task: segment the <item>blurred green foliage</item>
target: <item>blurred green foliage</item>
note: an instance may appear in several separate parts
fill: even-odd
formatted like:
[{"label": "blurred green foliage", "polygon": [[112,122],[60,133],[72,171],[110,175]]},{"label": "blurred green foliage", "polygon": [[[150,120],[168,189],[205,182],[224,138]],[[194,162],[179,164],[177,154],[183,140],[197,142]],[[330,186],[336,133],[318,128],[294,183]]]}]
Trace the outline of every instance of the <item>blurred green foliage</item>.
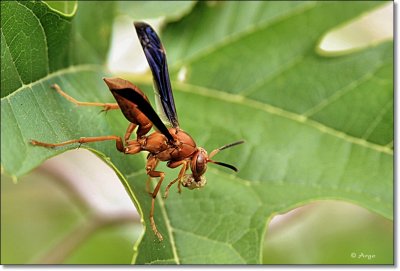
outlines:
[{"label": "blurred green foliage", "polygon": [[394,256],[393,222],[366,210],[348,203],[333,201],[321,201],[302,207],[290,216],[270,227],[264,245],[263,262],[267,264],[394,264]]},{"label": "blurred green foliage", "polygon": [[[135,224],[134,220],[114,225],[95,228],[90,228],[93,221],[92,210],[85,208],[68,189],[63,186],[60,178],[42,170],[36,170],[22,178],[18,184],[14,184],[9,177],[2,175],[1,188],[1,264],[24,264],[55,263],[54,260],[61,259],[58,263],[73,264],[127,264],[131,262],[133,244],[138,238],[142,229],[141,224]],[[81,231],[85,232],[84,237],[75,244],[70,252],[64,251],[68,241],[74,239]],[[60,254],[53,254],[57,250]],[[88,227],[89,231],[84,231]]]}]

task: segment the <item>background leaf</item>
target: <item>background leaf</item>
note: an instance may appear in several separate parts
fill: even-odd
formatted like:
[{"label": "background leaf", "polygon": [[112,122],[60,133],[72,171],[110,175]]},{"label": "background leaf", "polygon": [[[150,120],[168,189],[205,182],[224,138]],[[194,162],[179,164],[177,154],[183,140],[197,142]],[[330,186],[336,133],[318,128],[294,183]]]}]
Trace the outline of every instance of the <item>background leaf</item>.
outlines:
[{"label": "background leaf", "polygon": [[74,15],[76,12],[78,6],[78,2],[75,0],[73,1],[42,1],[45,3],[51,8],[57,11],[66,15]]},{"label": "background leaf", "polygon": [[128,15],[135,20],[142,20],[155,18],[160,17],[164,18],[168,20],[176,20],[180,18],[184,15],[190,12],[196,2],[194,1],[119,1],[118,6],[120,13]]},{"label": "background leaf", "polygon": [[[190,15],[166,28],[163,41],[169,56],[177,107],[182,127],[194,137],[199,146],[204,146],[209,150],[238,139],[245,138],[246,144],[218,154],[218,160],[236,164],[241,170],[236,176],[222,168],[210,166],[207,175],[209,186],[199,191],[183,191],[182,195],[171,192],[167,201],[158,196],[155,216],[157,224],[165,239],[161,244],[149,229],[135,248],[134,263],[261,263],[261,245],[265,232],[266,222],[274,215],[318,199],[337,199],[353,202],[392,219],[393,191],[392,114],[392,41],[343,56],[329,57],[318,55],[316,49],[320,39],[326,31],[349,20],[378,5],[374,2],[302,2],[280,6],[273,2],[241,3],[225,2],[213,4],[199,3]],[[50,150],[28,146],[27,141],[32,138],[49,142],[56,142],[83,136],[123,134],[128,124],[119,111],[98,115],[98,109],[75,107],[47,87],[53,83],[58,83],[73,97],[86,101],[113,101],[100,79],[101,75],[98,68],[86,65],[77,65],[47,75],[46,80],[39,80],[47,71],[27,77],[31,85],[9,87],[10,91],[3,94],[3,76],[2,81],[2,166],[5,171],[18,176],[28,171],[46,159],[67,149]],[[125,156],[117,152],[112,141],[86,145],[115,169],[146,223],[151,201],[145,191],[144,156]],[[150,95],[151,77],[131,78]],[[13,51],[4,47],[2,39],[2,54],[12,62]],[[163,168],[169,181],[176,177],[177,171]],[[1,33],[12,32],[4,20]],[[179,73],[186,73],[185,80],[178,80]],[[9,70],[10,78],[17,73]],[[86,58],[78,63],[88,63]],[[2,71],[9,67],[2,64]],[[5,15],[12,16],[10,9]]]},{"label": "background leaf", "polygon": [[[389,220],[358,206],[344,202],[327,200],[309,204],[293,211],[293,216],[285,216],[287,220],[280,223],[271,222],[263,251],[263,263],[270,264],[306,264],[310,263],[319,264],[393,264],[393,247],[394,242],[393,235],[393,221]],[[308,245],[304,250],[304,243]]]},{"label": "background leaf", "polygon": [[[132,205],[130,198],[125,194],[123,186],[112,178],[114,173],[111,169],[99,171],[103,163],[100,159],[94,163],[88,163],[88,159],[95,155],[83,150],[69,152],[47,162],[42,166],[19,179],[18,185],[13,184],[8,176],[2,175],[1,189],[2,193],[1,202],[1,232],[2,236],[1,247],[1,258],[2,264],[98,264],[129,264],[132,257],[132,240],[137,240],[143,230],[138,216]],[[85,171],[80,170],[81,164],[85,164]],[[121,209],[121,203],[125,203],[126,207]],[[62,170],[57,167],[61,162]]]},{"label": "background leaf", "polygon": [[110,1],[104,1],[98,2],[96,7],[96,2],[92,2],[80,1],[77,16],[74,18],[72,28],[71,35],[72,44],[69,48],[73,57],[73,65],[88,63],[100,64],[104,63],[107,57],[110,44],[110,39],[114,17],[116,12],[116,2]]}]

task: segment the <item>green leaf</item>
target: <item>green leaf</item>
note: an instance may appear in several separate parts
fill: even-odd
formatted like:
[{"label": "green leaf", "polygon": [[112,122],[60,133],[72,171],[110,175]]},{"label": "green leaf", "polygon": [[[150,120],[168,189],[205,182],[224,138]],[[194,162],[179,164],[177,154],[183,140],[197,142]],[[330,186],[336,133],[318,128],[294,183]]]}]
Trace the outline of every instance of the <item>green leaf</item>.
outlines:
[{"label": "green leaf", "polygon": [[73,23],[72,36],[73,44],[70,48],[71,53],[73,56],[73,65],[88,63],[103,64],[107,58],[111,37],[112,27],[116,9],[116,3],[112,1],[79,1],[77,16],[74,18]]},{"label": "green leaf", "polygon": [[118,1],[119,12],[122,14],[126,14],[132,17],[133,19],[138,20],[150,19],[154,18],[163,17],[169,20],[176,20],[180,18],[187,13],[192,9],[196,2],[194,1]]},{"label": "green leaf", "polygon": [[40,20],[33,12],[33,10],[18,2],[1,2],[1,54],[3,59],[1,63],[2,77],[1,94],[2,98],[24,84],[28,84],[44,76],[49,73],[51,63],[48,58],[48,53],[44,28],[40,26]]},{"label": "green leaf", "polygon": [[[382,76],[391,72],[393,55],[389,48],[384,49],[367,50],[358,55],[360,61],[354,62],[354,56],[331,58],[324,58],[314,53],[319,40],[327,30],[337,25],[340,18],[348,18],[354,12],[365,9],[365,5],[355,5],[344,9],[342,4],[332,3],[298,2],[283,14],[277,15],[262,15],[262,10],[269,11],[275,9],[278,2],[258,3],[265,8],[249,9],[244,21],[236,20],[231,23],[222,16],[228,10],[232,19],[240,8],[238,3],[229,3],[228,7],[210,8],[204,5],[199,7],[200,11],[167,29],[165,39],[170,46],[169,53],[181,59],[176,70],[183,66],[187,69],[188,76],[186,82],[208,88],[225,91],[265,103],[298,114],[355,137],[383,145],[389,144],[392,140],[393,110],[392,100],[393,92],[376,91],[376,88],[392,89],[392,80],[379,80]],[[192,38],[193,33],[188,30],[197,22],[193,20],[204,20],[203,13],[213,18],[205,21],[218,27],[213,33],[196,31],[196,38]],[[349,104],[353,106],[352,114],[337,115],[336,111],[344,111]],[[353,99],[361,99],[363,95],[372,97],[363,103],[353,104]],[[187,37],[176,39],[176,33],[187,33]],[[228,71],[224,79],[220,81],[220,71]],[[253,68],[244,68],[243,59],[250,64]],[[338,77],[337,71],[350,75]],[[252,18],[261,18],[251,25]],[[332,15],[326,16],[325,11],[329,9]],[[241,25],[235,28],[230,24]],[[241,51],[239,59],[237,51]],[[370,1],[369,5],[377,4]]]},{"label": "green leaf", "polygon": [[[2,57],[1,68],[2,72],[1,87],[3,121],[1,125],[1,130],[10,132],[2,135],[2,139],[7,138],[7,144],[3,145],[1,152],[9,157],[6,161],[2,157],[2,169],[14,176],[21,175],[39,164],[39,160],[34,159],[26,163],[22,162],[29,157],[28,151],[26,129],[35,130],[35,125],[40,124],[27,118],[34,107],[48,107],[47,102],[41,103],[35,90],[39,88],[48,90],[51,84],[56,82],[54,78],[66,79],[65,74],[72,74],[77,81],[85,80],[85,71],[90,71],[97,79],[104,75],[102,66],[89,65],[93,63],[103,63],[107,54],[113,16],[104,16],[103,20],[95,26],[86,19],[90,11],[92,18],[100,17],[104,14],[112,12],[112,3],[107,3],[93,10],[93,5],[81,4],[72,24],[72,17],[63,15],[41,2],[13,2],[1,2],[1,30],[2,38],[1,53]],[[54,103],[53,107],[57,110],[58,104]],[[48,97],[44,94],[43,99],[48,101]],[[28,124],[26,128],[22,128],[23,123]],[[80,88],[79,83],[75,88]]]},{"label": "green leaf", "polygon": [[78,5],[76,0],[72,1],[44,1],[50,8],[66,15],[74,15],[77,9]]},{"label": "green leaf", "polygon": [[[73,24],[70,20],[74,17],[65,15],[53,9],[41,2],[12,2],[1,2],[1,54],[2,58],[1,67],[2,74],[1,83],[1,98],[24,86],[37,81],[61,69],[74,65],[89,63],[102,64],[107,55],[113,17],[113,3],[102,4],[101,8],[92,9],[94,4],[80,3],[80,7]],[[88,18],[97,18],[100,23],[93,25]],[[73,26],[73,36],[71,41],[71,30]]]},{"label": "green leaf", "polygon": [[[237,175],[211,164],[207,173],[208,185],[201,190],[185,191],[179,196],[173,187],[167,200],[157,197],[155,212],[156,223],[165,240],[160,243],[149,228],[150,199],[145,190],[144,156],[117,153],[114,142],[101,142],[82,146],[92,150],[116,171],[145,221],[146,231],[140,243],[135,246],[134,263],[260,263],[262,246],[267,221],[274,215],[318,199],[338,199],[352,202],[374,211],[388,218],[392,218],[393,188],[392,116],[393,78],[392,41],[341,56],[329,57],[318,55],[316,48],[321,37],[330,29],[352,19],[379,4],[374,2],[308,2],[284,3],[282,7],[276,2],[222,2],[210,4],[198,3],[192,13],[182,20],[167,27],[163,40],[171,65],[174,93],[181,126],[193,136],[198,144],[210,151],[224,144],[240,139],[246,139],[246,144],[218,153],[218,160],[234,164],[241,170]],[[123,135],[128,124],[119,111],[98,114],[99,108],[76,107],[47,87],[56,82],[69,94],[81,101],[112,101],[111,95],[102,82],[98,66],[78,65],[52,73],[10,94],[3,94],[3,83],[12,80],[2,78],[2,169],[16,176],[24,174],[46,159],[75,146],[51,150],[30,146],[26,141],[33,139],[49,142],[58,142],[83,136],[112,135]],[[150,93],[151,78],[143,77],[130,80]],[[166,172],[166,182],[175,178],[179,170],[170,170],[163,165],[158,169]],[[186,72],[185,80],[178,80],[178,74]],[[12,55],[12,51],[2,50],[2,56]]]},{"label": "green leaf", "polygon": [[[317,54],[316,49],[320,38],[330,29],[366,10],[366,3],[299,3],[279,12],[269,12],[281,4],[272,2],[244,5],[230,2],[212,6],[199,4],[190,16],[169,26],[163,36],[171,61],[173,78],[178,81],[178,73],[187,73],[184,82],[175,84],[177,102],[182,125],[195,136],[201,146],[217,147],[227,142],[227,138],[235,139],[244,138],[247,142],[243,149],[230,150],[230,155],[221,153],[221,161],[235,161],[240,169],[238,176],[227,175],[218,169],[208,169],[209,186],[202,191],[166,201],[163,214],[168,214],[171,231],[176,247],[173,260],[182,263],[259,263],[259,249],[256,245],[262,238],[266,219],[277,213],[284,212],[313,200],[333,198],[353,202],[392,219],[393,208],[393,156],[391,148],[385,145],[393,141],[393,49],[391,42],[339,57],[324,57]],[[137,263],[149,262],[151,247],[144,242],[138,248]],[[372,7],[378,3],[368,2]],[[196,249],[190,247],[195,243]]]}]

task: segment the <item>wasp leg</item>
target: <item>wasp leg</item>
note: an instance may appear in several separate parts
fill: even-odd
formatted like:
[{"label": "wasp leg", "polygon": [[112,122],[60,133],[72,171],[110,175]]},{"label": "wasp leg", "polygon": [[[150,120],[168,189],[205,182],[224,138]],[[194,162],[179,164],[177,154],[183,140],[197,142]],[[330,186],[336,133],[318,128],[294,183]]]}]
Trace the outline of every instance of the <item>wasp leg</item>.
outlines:
[{"label": "wasp leg", "polygon": [[51,87],[55,89],[59,94],[69,101],[79,106],[94,106],[103,107],[103,111],[118,109],[120,108],[118,104],[116,103],[109,103],[89,102],[83,102],[79,101],[65,93],[60,87],[58,84],[53,84]]},{"label": "wasp leg", "polygon": [[[146,181],[146,192],[150,194],[151,195],[152,195],[151,186],[151,182],[152,178],[149,176]],[[156,166],[155,164],[154,169],[158,164],[159,160],[157,159]]]},{"label": "wasp leg", "polygon": [[178,192],[181,193],[181,189],[180,187],[181,181],[187,169],[188,161],[184,160],[182,160],[180,161],[170,162],[166,165],[171,168],[175,168],[181,165],[182,165],[182,167],[177,178],[170,182],[167,186],[165,190],[164,196],[165,200],[168,196],[169,190],[172,185],[178,181]]},{"label": "wasp leg", "polygon": [[45,147],[47,148],[51,148],[68,145],[76,143],[81,143],[79,144],[94,142],[106,141],[111,140],[115,140],[116,142],[116,148],[121,152],[125,152],[121,137],[120,137],[112,135],[111,136],[107,136],[89,137],[82,137],[78,139],[70,140],[58,143],[48,143],[42,142],[35,140],[31,140],[30,142],[32,145]]},{"label": "wasp leg", "polygon": [[126,144],[127,142],[131,136],[135,128],[138,126],[138,128],[136,132],[137,138],[138,139],[143,139],[146,134],[150,131],[153,125],[151,122],[149,122],[143,125],[142,123],[130,123],[127,129],[124,138]]},{"label": "wasp leg", "polygon": [[136,133],[138,139],[141,138],[147,134],[151,129],[153,125],[152,122],[148,122],[147,124],[143,125],[139,125],[139,127]]},{"label": "wasp leg", "polygon": [[133,131],[136,127],[138,125],[134,123],[130,123],[126,131],[124,138],[125,144],[127,144],[127,140],[128,141],[130,137],[133,132]]},{"label": "wasp leg", "polygon": [[152,194],[151,189],[151,177],[148,177],[146,181],[146,192],[150,194],[150,195]]},{"label": "wasp leg", "polygon": [[154,209],[155,199],[160,189],[163,179],[164,181],[165,173],[163,172],[154,170],[157,165],[158,161],[158,159],[153,156],[152,156],[148,158],[148,159],[146,167],[147,174],[151,177],[159,177],[159,180],[152,194],[152,199],[150,213],[150,217],[149,215],[151,227],[153,231],[160,241],[164,240],[161,234],[158,230],[155,223],[154,218]]}]

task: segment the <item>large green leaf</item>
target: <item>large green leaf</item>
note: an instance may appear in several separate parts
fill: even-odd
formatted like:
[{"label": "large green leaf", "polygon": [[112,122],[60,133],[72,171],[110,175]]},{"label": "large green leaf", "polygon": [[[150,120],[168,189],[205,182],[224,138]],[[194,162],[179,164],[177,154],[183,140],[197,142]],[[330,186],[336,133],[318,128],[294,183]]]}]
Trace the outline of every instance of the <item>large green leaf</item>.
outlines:
[{"label": "large green leaf", "polygon": [[[355,17],[377,5],[373,2],[334,2],[264,3],[258,2],[240,3],[224,2],[209,4],[198,4],[190,15],[178,22],[168,26],[164,36],[164,44],[169,54],[176,102],[182,127],[194,137],[199,145],[209,150],[238,139],[245,138],[246,144],[218,154],[218,160],[236,164],[241,169],[237,175],[211,165],[207,173],[208,185],[203,190],[185,191],[180,195],[171,192],[168,199],[157,198],[155,220],[165,240],[160,243],[150,229],[146,231],[140,243],[135,246],[134,263],[261,263],[261,249],[267,221],[274,215],[314,200],[330,198],[353,202],[392,219],[393,189],[392,116],[392,43],[386,43],[342,56],[324,57],[316,53],[317,43],[326,31]],[[113,101],[96,67],[85,65],[77,65],[50,74],[23,87],[15,86],[8,92],[3,94],[3,82],[14,82],[8,77],[2,80],[2,167],[6,172],[19,177],[46,159],[75,146],[50,150],[31,146],[26,142],[32,138],[49,142],[55,142],[86,136],[117,134],[122,136],[128,123],[119,112],[98,113],[99,109],[76,107],[52,91],[48,85],[58,83],[76,99],[88,101]],[[81,146],[91,149],[115,169],[144,219],[147,230],[150,200],[145,190],[144,155],[126,156],[116,151],[113,141]],[[150,92],[151,77],[143,77],[131,80]],[[164,168],[167,174],[166,180],[172,180],[178,171]],[[4,48],[2,35],[2,56],[13,55],[11,50]],[[178,82],[178,72],[186,71],[186,80]]]},{"label": "large green leaf", "polygon": [[[382,145],[391,144],[393,137],[393,104],[393,91],[377,91],[377,89],[392,89],[392,80],[383,76],[391,74],[393,53],[389,48],[391,43],[384,45],[387,49],[373,49],[362,52],[357,56],[359,61],[355,62],[352,55],[345,57],[323,57],[314,52],[326,30],[338,25],[338,20],[351,17],[353,13],[375,3],[371,2],[360,5],[329,3],[299,2],[280,13],[270,11],[282,6],[279,2],[260,2],[258,8],[246,9],[242,10],[240,3],[231,2],[225,6],[209,7],[202,5],[198,7],[199,11],[182,21],[172,25],[165,34],[165,39],[171,46],[168,52],[179,59],[176,70],[183,66],[188,70],[187,83],[240,95],[288,111],[330,127],[354,137]],[[199,25],[196,20],[215,25],[217,29],[211,32]],[[230,18],[244,17],[244,20],[225,20],[223,14],[229,13]],[[187,33],[182,39],[176,39],[177,33]],[[361,100],[365,96],[369,97],[358,104],[353,100]],[[351,105],[351,115],[345,110]],[[221,71],[225,71],[223,81],[220,75]],[[204,16],[209,16],[210,20],[205,20]],[[193,30],[193,25],[199,26]]]},{"label": "large green leaf", "polygon": [[[319,39],[330,29],[355,16],[367,8],[366,3],[297,3],[280,12],[271,12],[279,3],[259,3],[245,7],[240,3],[230,2],[215,6],[201,5],[187,18],[169,26],[163,36],[169,53],[172,57],[172,72],[176,81],[180,72],[187,73],[184,82],[174,86],[183,92],[175,99],[184,101],[177,110],[184,113],[183,126],[197,136],[205,146],[214,146],[226,142],[227,138],[245,138],[247,142],[245,150],[241,149],[239,163],[240,173],[234,178],[211,169],[207,177],[213,182],[198,196],[184,196],[165,202],[165,209],[176,245],[173,261],[182,263],[195,262],[243,263],[258,262],[258,240],[262,239],[264,221],[272,215],[316,199],[334,198],[354,202],[392,219],[393,208],[393,156],[391,146],[393,138],[393,47],[391,42],[339,57],[326,57],[316,54]],[[139,250],[137,262],[146,262],[151,248],[142,243]],[[219,159],[232,161],[234,154]],[[199,206],[188,211],[186,206]],[[196,249],[190,248],[196,242]]]},{"label": "large green leaf", "polygon": [[[110,2],[102,4],[100,8],[93,9],[93,4],[79,3],[80,7],[72,23],[71,13],[66,15],[41,2],[13,2],[1,2],[1,53],[2,57],[1,68],[2,72],[1,83],[1,91],[2,119],[1,130],[8,133],[2,133],[2,137],[7,143],[2,146],[2,169],[15,176],[25,173],[41,162],[35,159],[26,163],[22,162],[28,158],[25,130],[21,126],[24,122],[28,124],[28,129],[35,130],[35,126],[41,124],[27,118],[33,108],[40,106],[47,107],[46,102],[36,105],[36,87],[48,88],[53,82],[53,78],[66,78],[64,74],[74,74],[84,80],[86,70],[96,74],[96,77],[101,78],[103,67],[92,65],[103,63],[107,55],[113,18],[112,14],[113,6]],[[92,18],[101,17],[100,23],[94,25],[87,19],[90,12]],[[18,103],[11,102],[12,98],[21,99]],[[43,99],[48,100],[48,96],[44,94]],[[112,16],[102,16],[108,12]]]},{"label": "large green leaf", "polygon": [[[101,65],[107,55],[113,17],[113,3],[109,2],[102,3],[101,8],[93,9],[93,4],[79,3],[80,8],[76,15],[73,24],[71,20],[75,12],[65,14],[49,7],[46,3],[40,2],[1,2],[1,53],[2,57],[1,68],[2,72],[1,91],[1,97],[22,89],[31,83],[36,82],[61,69],[82,64],[96,63]],[[95,26],[92,22],[93,18],[99,21]]]}]

